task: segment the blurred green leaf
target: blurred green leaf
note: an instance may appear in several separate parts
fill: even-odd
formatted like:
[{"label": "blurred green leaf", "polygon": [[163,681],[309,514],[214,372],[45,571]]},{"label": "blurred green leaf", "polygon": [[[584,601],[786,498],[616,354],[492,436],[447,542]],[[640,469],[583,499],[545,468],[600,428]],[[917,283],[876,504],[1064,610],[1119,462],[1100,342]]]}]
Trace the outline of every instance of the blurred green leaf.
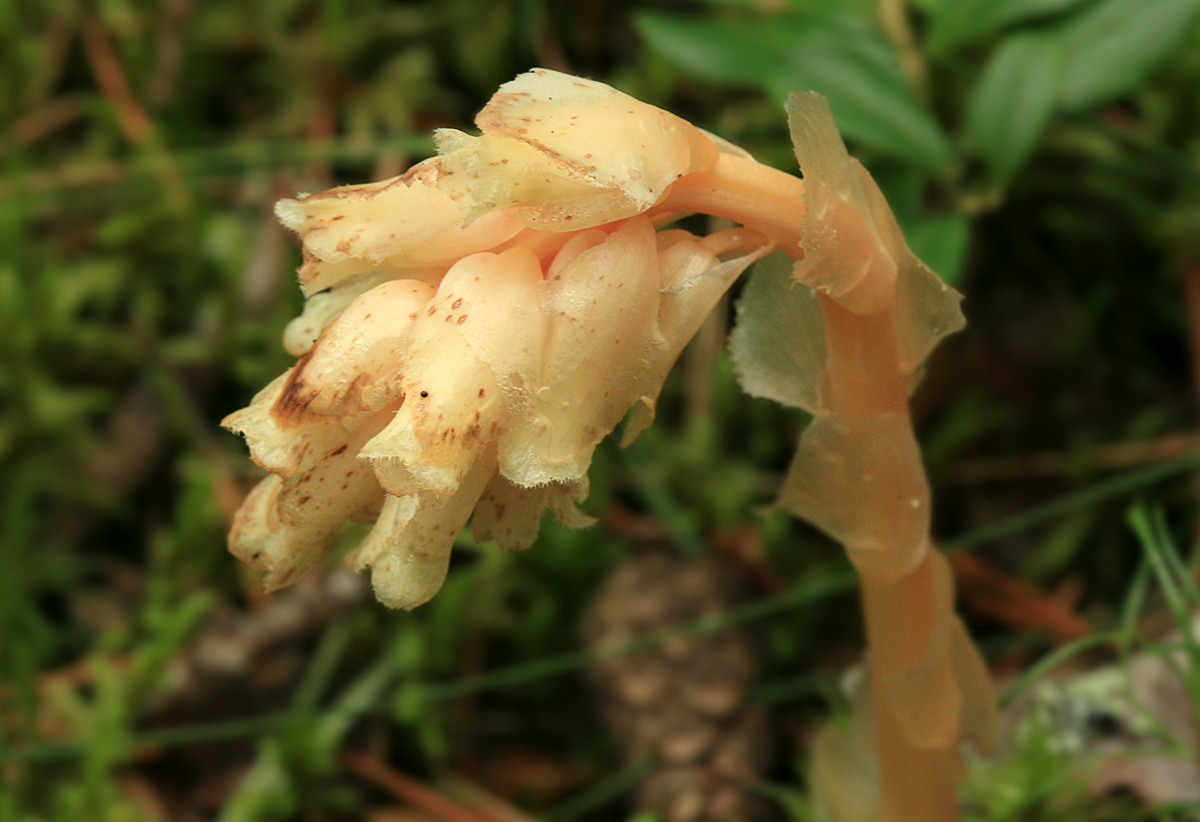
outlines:
[{"label": "blurred green leaf", "polygon": [[1193,37],[1200,14],[1200,0],[1102,0],[1070,21],[1060,29],[1061,43],[1065,59],[1060,102],[1067,110],[1078,111],[1128,92],[1140,83],[1165,60],[1180,49]]},{"label": "blurred green leaf", "polygon": [[927,45],[933,53],[942,52],[1015,24],[1060,14],[1083,4],[1088,0],[943,0],[932,10]]},{"label": "blurred green leaf", "polygon": [[970,238],[970,220],[958,211],[938,214],[920,214],[903,221],[901,225],[911,250],[935,272],[944,282],[953,285],[957,283],[962,273]]},{"label": "blurred green leaf", "polygon": [[994,178],[1002,183],[1011,179],[1028,158],[1055,110],[1059,97],[1064,59],[1060,40],[1040,33],[1015,35],[1003,41],[992,57],[969,99],[966,114],[966,131],[986,162]]},{"label": "blurred green leaf", "polygon": [[795,45],[798,23],[796,17],[780,17],[749,19],[686,19],[668,15],[646,12],[636,16],[635,23],[640,33],[652,46],[689,71],[705,79],[723,83],[743,83],[761,86],[767,77],[776,73]]},{"label": "blurred green leaf", "polygon": [[813,89],[827,96],[838,127],[849,137],[886,154],[899,157],[928,171],[943,172],[953,159],[951,147],[931,114],[919,103],[896,61],[894,49],[865,18],[840,11],[744,18],[694,20],[646,12],[636,17],[637,28],[652,46],[696,76],[719,83],[757,86],[781,103],[793,89]]}]

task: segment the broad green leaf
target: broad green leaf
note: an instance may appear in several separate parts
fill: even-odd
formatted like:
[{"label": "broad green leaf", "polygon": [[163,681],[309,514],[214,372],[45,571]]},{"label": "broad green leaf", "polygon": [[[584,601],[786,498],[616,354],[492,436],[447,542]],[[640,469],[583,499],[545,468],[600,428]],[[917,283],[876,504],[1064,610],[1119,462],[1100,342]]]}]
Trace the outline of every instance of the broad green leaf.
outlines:
[{"label": "broad green leaf", "polygon": [[1200,0],[1102,0],[1067,23],[1059,30],[1065,59],[1061,89],[1061,104],[1069,111],[1079,111],[1130,91],[1144,80],[1164,61],[1179,50],[1193,37],[1200,14]]},{"label": "broad green leaf", "polygon": [[994,178],[1003,183],[1011,179],[1029,156],[1055,110],[1060,96],[1064,57],[1058,39],[1041,33],[1020,34],[1005,40],[995,52],[970,96],[966,114],[967,132],[989,167]]},{"label": "broad green leaf", "polygon": [[1013,25],[1064,13],[1090,0],[941,0],[931,12],[928,39],[928,48],[935,53],[943,52]]},{"label": "broad green leaf", "polygon": [[635,23],[642,36],[656,49],[688,71],[704,79],[721,83],[761,85],[765,78],[778,72],[781,63],[795,46],[795,18],[717,19],[686,19],[668,15],[646,12],[636,16]]},{"label": "broad green leaf", "polygon": [[792,90],[807,89],[818,91],[828,99],[839,128],[851,139],[935,173],[946,170],[953,158],[952,149],[934,118],[917,100],[900,69],[892,46],[862,17],[837,11],[742,19],[694,20],[650,13],[640,14],[636,20],[640,32],[652,46],[696,76],[716,82],[756,86],[782,102]]},{"label": "broad green leaf", "polygon": [[969,220],[957,211],[939,214],[921,215],[900,222],[911,251],[945,282],[954,286],[961,276],[969,244],[970,234]]}]

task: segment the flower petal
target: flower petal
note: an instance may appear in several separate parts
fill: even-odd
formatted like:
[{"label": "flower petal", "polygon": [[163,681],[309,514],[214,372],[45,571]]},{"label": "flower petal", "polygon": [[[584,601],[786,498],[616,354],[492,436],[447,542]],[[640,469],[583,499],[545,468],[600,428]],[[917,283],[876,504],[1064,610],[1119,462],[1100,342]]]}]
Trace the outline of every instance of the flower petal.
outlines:
[{"label": "flower petal", "polygon": [[452,495],[444,496],[425,492],[404,497],[388,496],[376,526],[348,561],[355,571],[370,566],[373,586],[377,598],[388,607],[410,609],[430,600],[443,585],[454,541],[466,524],[483,490],[495,472],[494,449],[473,465]]},{"label": "flower petal", "polygon": [[553,511],[563,524],[572,528],[586,527],[595,521],[579,510],[576,505],[587,497],[587,479],[572,483],[552,483],[533,488],[517,486],[498,473],[484,491],[475,509],[471,523],[473,535],[479,542],[496,541],[503,550],[512,551],[523,550],[533,545],[539,533],[542,516],[547,510]]},{"label": "flower petal", "polygon": [[227,416],[221,422],[222,426],[245,437],[253,460],[257,465],[274,474],[289,476],[309,469],[325,454],[344,443],[348,435],[348,430],[341,420],[331,420],[298,428],[283,428],[273,417],[271,412],[282,395],[290,375],[291,370],[278,377],[256,394],[249,406]]},{"label": "flower petal", "polygon": [[[662,291],[657,323],[663,342],[645,379],[646,386],[633,410],[622,434],[622,445],[628,445],[652,422],[657,398],[668,373],[684,348],[731,285],[749,266],[772,250],[773,246],[766,238],[746,229],[731,229],[701,239],[683,231],[660,233],[658,258]],[[719,257],[736,249],[740,253],[723,262]]]},{"label": "flower petal", "polygon": [[398,404],[401,399],[401,375],[409,331],[414,319],[435,293],[434,287],[417,281],[399,280],[383,283],[358,297],[325,328],[312,351],[291,371],[273,412],[280,423],[301,422],[312,417],[348,417]]},{"label": "flower petal", "polygon": [[552,482],[572,482],[585,476],[596,444],[614,428],[634,402],[649,389],[645,378],[665,345],[656,323],[659,301],[659,271],[654,229],[649,219],[641,216],[628,220],[612,235],[590,234],[582,243],[597,242],[582,250],[569,244],[561,252],[571,259],[561,267],[556,259],[546,279],[547,332],[540,376],[530,395],[530,410],[501,441],[500,460],[502,473],[516,484],[530,487]]},{"label": "flower petal", "polygon": [[245,563],[265,573],[264,582],[268,592],[289,585],[301,576],[326,549],[345,520],[363,512],[377,510],[383,496],[369,463],[357,459],[352,448],[342,445],[323,455],[314,467],[304,473],[285,478],[274,474],[260,482],[239,508],[229,535],[229,550]]},{"label": "flower petal", "polygon": [[315,260],[336,265],[356,261],[353,266],[327,270],[307,265],[301,271],[301,283],[306,295],[321,291],[348,274],[383,269],[399,272],[450,263],[464,255],[488,249],[510,238],[523,228],[517,214],[497,212],[463,229],[458,206],[452,197],[435,185],[439,160],[435,157],[397,177],[371,184],[339,187],[296,200],[280,200],[275,212],[283,224],[299,234],[307,253]]},{"label": "flower petal", "polygon": [[536,256],[521,247],[499,254],[482,253],[465,258],[448,272],[437,293],[413,323],[403,381],[406,401],[387,428],[364,448],[363,455],[375,461],[381,481],[390,494],[403,495],[425,490],[451,495],[475,459],[475,451],[499,434],[515,406],[522,404],[527,382],[536,371],[544,322],[540,309],[541,268]]},{"label": "flower petal", "polygon": [[[550,231],[578,230],[633,216],[655,204],[669,185],[687,173],[714,167],[720,152],[712,140],[688,122],[600,83],[538,68],[503,85],[475,119],[485,136],[474,139],[460,134],[442,135],[443,169],[455,175],[438,183],[445,190],[477,197],[473,214],[490,207],[525,206],[523,216],[530,225]],[[502,198],[494,192],[503,190],[512,193]]]}]

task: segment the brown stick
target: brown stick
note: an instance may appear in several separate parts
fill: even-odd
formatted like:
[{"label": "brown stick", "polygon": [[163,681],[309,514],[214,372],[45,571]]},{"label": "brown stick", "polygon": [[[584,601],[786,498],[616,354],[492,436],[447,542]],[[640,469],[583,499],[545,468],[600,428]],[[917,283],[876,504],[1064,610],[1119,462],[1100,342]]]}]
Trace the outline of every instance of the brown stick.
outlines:
[{"label": "brown stick", "polygon": [[130,89],[126,74],[111,43],[103,23],[99,18],[92,17],[83,26],[83,46],[98,86],[112,107],[122,130],[133,144],[151,147],[153,167],[171,204],[178,208],[186,204],[188,197],[186,187],[178,168],[166,152],[153,146],[154,131],[153,124],[145,109],[136,99]]},{"label": "brown stick", "polygon": [[414,806],[443,822],[496,822],[492,819],[455,803],[408,776],[391,768],[382,761],[362,753],[348,750],[342,752],[340,759],[344,768],[362,778],[405,800]]},{"label": "brown stick", "polygon": [[12,144],[0,143],[0,154],[14,145],[24,147],[35,142],[78,119],[83,113],[83,107],[77,95],[69,94],[46,102],[18,119],[11,129]]},{"label": "brown stick", "polygon": [[[1019,480],[1031,477],[1055,477],[1080,468],[1120,468],[1167,460],[1200,451],[1200,434],[1167,434],[1152,440],[1116,443],[1097,447],[1081,455],[1060,451],[1048,451],[1029,454],[967,460],[948,466],[945,476],[947,480],[966,484],[1005,480]],[[1200,305],[1197,305],[1196,323],[1200,327]],[[1200,328],[1198,328],[1196,345],[1200,346]],[[1200,375],[1196,384],[1200,387]]]},{"label": "brown stick", "polygon": [[979,557],[968,553],[955,553],[948,558],[963,589],[965,606],[999,620],[1009,627],[1020,630],[1049,629],[1059,644],[1091,635],[1094,631],[1091,625],[1062,602],[1025,580],[994,567]]},{"label": "brown stick", "polygon": [[122,129],[130,141],[139,144],[143,143],[150,135],[152,128],[151,122],[143,107],[137,102],[130,90],[125,73],[113,48],[103,24],[99,19],[93,18],[86,22],[83,28],[83,45],[98,85],[112,107]]}]

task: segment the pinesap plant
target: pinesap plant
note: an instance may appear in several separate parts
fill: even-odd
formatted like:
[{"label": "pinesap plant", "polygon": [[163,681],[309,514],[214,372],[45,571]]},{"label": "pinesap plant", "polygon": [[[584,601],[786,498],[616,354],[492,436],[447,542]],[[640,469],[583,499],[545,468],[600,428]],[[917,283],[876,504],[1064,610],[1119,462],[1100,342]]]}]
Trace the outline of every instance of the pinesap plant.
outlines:
[{"label": "pinesap plant", "polygon": [[[590,522],[575,506],[587,495],[587,471],[597,444],[624,418],[626,443],[650,425],[661,385],[676,358],[720,297],[753,262],[776,250],[794,259],[793,272],[747,290],[732,348],[743,388],[812,413],[777,503],[842,542],[861,579],[868,639],[867,672],[857,689],[853,722],[824,731],[813,753],[814,790],[827,815],[836,820],[956,820],[957,749],[964,736],[988,745],[994,734],[994,700],[986,668],[954,611],[950,570],[930,539],[930,497],[906,402],[921,364],[941,338],[963,326],[958,296],[911,252],[877,185],[845,149],[823,96],[793,93],[786,107],[803,182],[668,113],[595,82],[537,69],[503,85],[476,119],[481,136],[443,129],[436,134],[439,154],[396,178],[280,201],[276,213],[305,245],[299,281],[309,301],[284,338],[297,363],[224,423],[247,437],[253,459],[271,473],[244,502],[230,534],[231,551],[263,574],[271,590],[292,583],[322,554],[347,518],[374,524],[347,562],[370,573],[376,596],[389,607],[412,608],[430,600],[443,584],[455,536],[469,524],[476,538],[513,551],[531,546],[547,509],[573,527]],[[690,212],[725,218],[737,226],[703,236],[672,226]]]}]

